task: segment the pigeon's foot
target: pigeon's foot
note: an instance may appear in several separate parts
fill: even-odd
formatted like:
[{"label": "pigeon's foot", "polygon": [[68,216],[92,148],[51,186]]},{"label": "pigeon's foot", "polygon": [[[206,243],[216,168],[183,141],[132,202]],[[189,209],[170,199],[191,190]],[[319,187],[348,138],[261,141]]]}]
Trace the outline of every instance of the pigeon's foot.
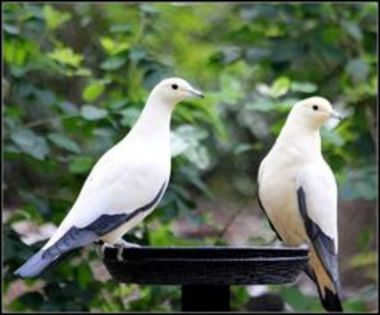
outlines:
[{"label": "pigeon's foot", "polygon": [[113,246],[112,245],[101,240],[97,241],[95,243],[97,255],[98,255],[103,261],[105,256],[104,255],[106,248],[113,248]]},{"label": "pigeon's foot", "polygon": [[140,245],[133,243],[128,242],[122,239],[113,244],[110,244],[105,242],[101,240],[95,242],[96,250],[97,253],[99,257],[103,260],[104,260],[104,255],[106,248],[116,248],[117,250],[117,259],[120,261],[124,260],[123,259],[123,250],[126,248],[136,248],[140,247]]},{"label": "pigeon's foot", "polygon": [[119,241],[115,243],[115,246],[120,246],[124,248],[137,248],[142,247],[139,244],[128,242],[123,239],[120,239]]},{"label": "pigeon's foot", "polygon": [[122,256],[124,248],[139,248],[140,246],[140,245],[133,243],[128,242],[123,239],[121,239],[114,244],[114,245],[117,249],[117,258],[120,262],[121,261],[123,260],[123,256]]}]

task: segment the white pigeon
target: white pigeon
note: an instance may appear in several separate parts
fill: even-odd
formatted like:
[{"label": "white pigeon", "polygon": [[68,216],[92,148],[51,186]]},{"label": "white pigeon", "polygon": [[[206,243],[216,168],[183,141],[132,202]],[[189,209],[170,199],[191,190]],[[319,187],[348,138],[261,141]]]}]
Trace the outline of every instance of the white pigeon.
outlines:
[{"label": "white pigeon", "polygon": [[56,231],[44,247],[18,269],[14,274],[24,277],[31,277],[39,275],[44,269],[55,263],[68,252],[76,248],[95,242],[102,242],[120,247],[132,245],[121,239],[124,234],[150,214],[160,201],[169,183],[171,167],[170,134],[170,123],[172,111],[177,103],[193,96],[203,97],[203,94],[181,78],[170,78],[162,81],[154,87],[138,120],[128,134],[119,142],[104,154],[96,163],[85,182],[75,203]]},{"label": "white pigeon", "polygon": [[309,262],[306,271],[310,278],[316,282],[322,304],[327,310],[336,311],[342,311],[339,294],[338,249],[337,214],[337,184],[331,169],[322,156],[321,147],[320,128],[332,117],[342,119],[333,109],[329,101],[321,97],[310,97],[294,105],[273,147],[261,163],[258,174],[258,192],[259,202],[277,236],[287,245],[296,246],[306,243],[310,245]]}]

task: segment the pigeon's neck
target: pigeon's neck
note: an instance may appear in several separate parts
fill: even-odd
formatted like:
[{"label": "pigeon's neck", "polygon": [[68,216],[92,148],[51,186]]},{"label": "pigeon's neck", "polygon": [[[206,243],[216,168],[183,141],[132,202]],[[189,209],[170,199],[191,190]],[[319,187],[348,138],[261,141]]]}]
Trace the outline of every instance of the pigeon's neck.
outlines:
[{"label": "pigeon's neck", "polygon": [[147,102],[143,110],[132,131],[130,131],[139,136],[158,137],[162,137],[169,136],[170,132],[170,124],[171,116],[174,106],[168,104],[164,102],[158,98],[149,97]]},{"label": "pigeon's neck", "polygon": [[321,143],[320,132],[319,128],[305,124],[304,122],[300,120],[292,119],[291,121],[287,121],[280,134],[277,140],[278,144],[283,144],[291,147],[304,156],[317,157],[321,157]]}]

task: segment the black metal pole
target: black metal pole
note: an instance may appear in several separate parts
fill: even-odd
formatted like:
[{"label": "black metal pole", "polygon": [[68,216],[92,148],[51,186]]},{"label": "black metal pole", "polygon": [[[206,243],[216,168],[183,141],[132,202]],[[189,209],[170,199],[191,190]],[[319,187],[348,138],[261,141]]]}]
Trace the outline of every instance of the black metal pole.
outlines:
[{"label": "black metal pole", "polygon": [[211,311],[230,311],[230,289],[228,285],[182,285],[182,298],[181,296],[182,311]]}]

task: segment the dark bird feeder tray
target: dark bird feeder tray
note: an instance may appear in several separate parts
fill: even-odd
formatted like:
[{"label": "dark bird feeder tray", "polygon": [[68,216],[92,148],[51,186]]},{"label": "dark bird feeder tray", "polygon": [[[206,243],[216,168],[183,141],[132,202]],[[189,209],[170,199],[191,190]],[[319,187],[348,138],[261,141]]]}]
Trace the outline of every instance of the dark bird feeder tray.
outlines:
[{"label": "dark bird feeder tray", "polygon": [[127,248],[123,250],[123,261],[117,261],[117,248],[105,248],[104,262],[112,277],[118,282],[155,285],[180,285],[182,289],[182,311],[229,311],[230,285],[277,284],[281,284],[293,282],[306,265],[308,260],[308,250],[306,246],[292,248],[294,247],[151,247]]}]

